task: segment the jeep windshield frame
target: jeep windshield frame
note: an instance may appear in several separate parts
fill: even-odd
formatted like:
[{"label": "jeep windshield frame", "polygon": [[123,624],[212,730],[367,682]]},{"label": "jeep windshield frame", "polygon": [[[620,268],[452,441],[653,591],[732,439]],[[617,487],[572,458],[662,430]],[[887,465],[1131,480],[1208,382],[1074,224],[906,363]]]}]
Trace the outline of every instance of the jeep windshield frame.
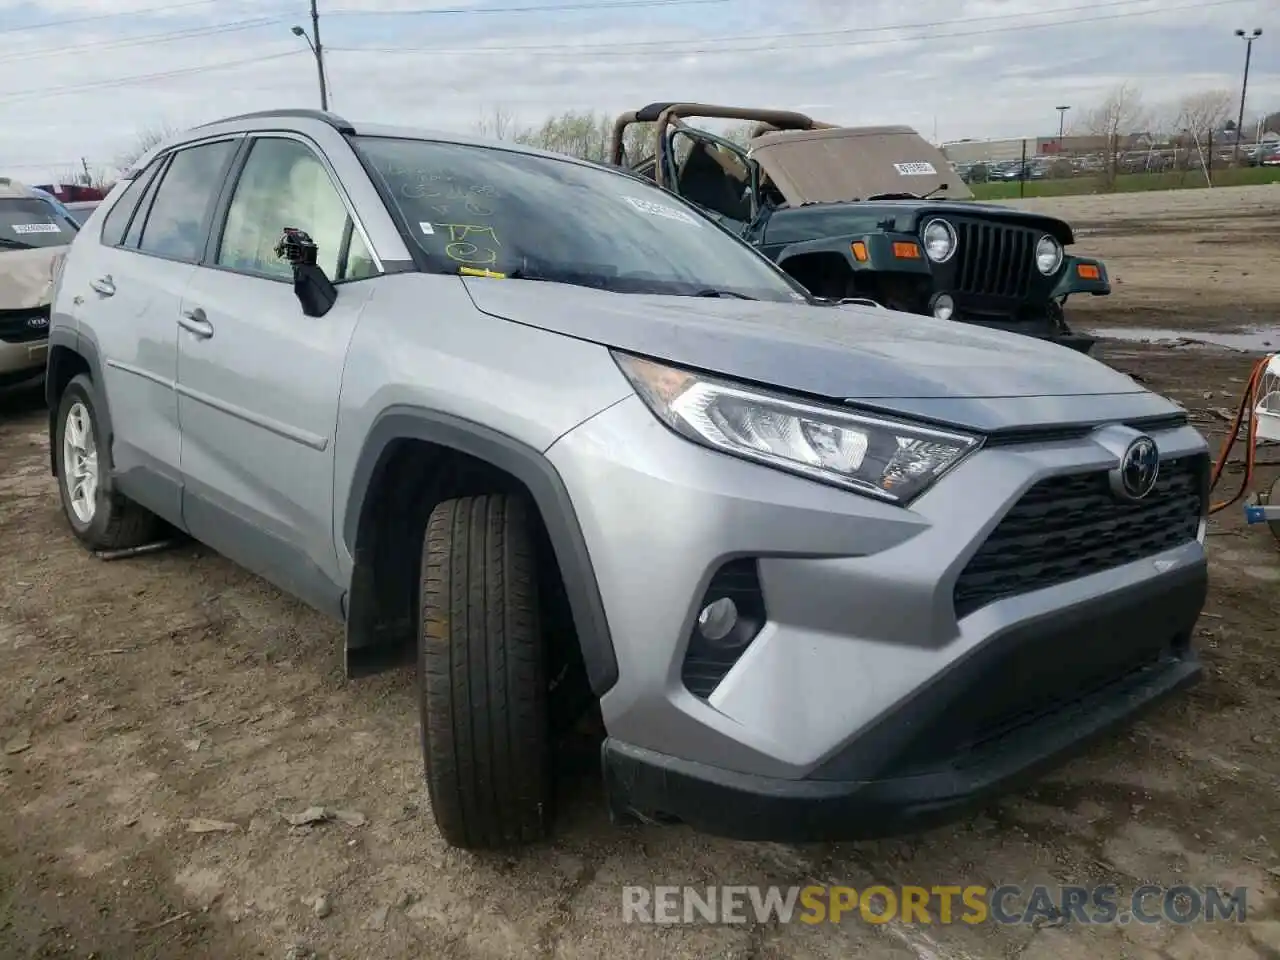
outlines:
[{"label": "jeep windshield frame", "polygon": [[533,151],[500,146],[392,136],[354,135],[349,140],[377,182],[390,212],[428,272],[502,279],[536,280],[579,285],[619,293],[698,297],[719,296],[780,302],[815,302],[806,289],[758,251],[691,204],[641,178],[605,166]]},{"label": "jeep windshield frame", "polygon": [[765,132],[751,140],[750,154],[792,207],[810,203],[849,202],[904,195],[962,200],[973,199],[972,190],[950,166],[941,151],[920,136],[911,126],[877,127]]}]

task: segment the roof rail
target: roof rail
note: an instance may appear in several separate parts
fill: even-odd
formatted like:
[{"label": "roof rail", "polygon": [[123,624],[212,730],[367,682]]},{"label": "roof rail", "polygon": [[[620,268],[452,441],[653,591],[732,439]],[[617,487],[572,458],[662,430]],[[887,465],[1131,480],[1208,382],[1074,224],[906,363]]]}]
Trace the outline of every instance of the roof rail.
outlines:
[{"label": "roof rail", "polygon": [[351,123],[333,112],[303,108],[285,108],[281,109],[259,111],[222,118],[199,125],[197,129],[222,123],[253,119],[290,118],[315,120],[328,124],[343,135],[355,135],[355,128]]}]

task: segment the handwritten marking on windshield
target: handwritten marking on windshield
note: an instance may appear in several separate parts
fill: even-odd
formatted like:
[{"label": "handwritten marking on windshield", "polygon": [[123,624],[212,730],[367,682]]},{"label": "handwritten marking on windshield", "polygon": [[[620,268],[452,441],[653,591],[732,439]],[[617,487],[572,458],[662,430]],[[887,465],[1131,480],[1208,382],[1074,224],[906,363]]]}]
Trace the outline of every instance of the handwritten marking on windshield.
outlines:
[{"label": "handwritten marking on windshield", "polygon": [[486,239],[496,247],[502,246],[493,227],[470,224],[437,224],[443,229],[448,229],[450,239],[445,248],[445,255],[459,263],[487,265],[497,262],[497,253],[494,249],[481,246],[469,238]]}]

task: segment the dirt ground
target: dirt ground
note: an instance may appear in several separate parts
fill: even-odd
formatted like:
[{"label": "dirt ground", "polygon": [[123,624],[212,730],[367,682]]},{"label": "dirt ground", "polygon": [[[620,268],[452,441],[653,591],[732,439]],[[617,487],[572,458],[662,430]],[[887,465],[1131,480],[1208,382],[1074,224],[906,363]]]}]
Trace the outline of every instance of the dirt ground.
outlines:
[{"label": "dirt ground", "polygon": [[[341,675],[340,629],[198,545],[109,564],[89,557],[66,532],[51,477],[39,397],[9,397],[0,416],[0,957],[203,958],[679,958],[930,960],[1121,958],[1278,958],[1280,949],[1280,550],[1265,528],[1245,528],[1234,506],[1211,522],[1212,592],[1197,637],[1207,668],[1204,683],[1040,782],[964,823],[907,839],[851,845],[790,846],[725,842],[678,828],[614,827],[605,816],[592,764],[565,764],[561,818],[554,841],[517,857],[476,857],[446,849],[433,827],[421,778],[412,675],[407,671],[349,684]],[[1270,324],[1280,350],[1280,187],[1028,201],[1076,224],[1082,250],[1102,255],[1114,271],[1115,294],[1071,313],[1079,327],[1140,327],[1196,334]],[[840,924],[640,926],[621,922],[623,884],[805,884],[871,884],[1215,884],[1248,889],[1249,922],[1185,926]],[[1217,446],[1254,356],[1190,343],[1173,346],[1107,341],[1099,356],[1184,404]],[[284,818],[318,804],[359,814],[364,822],[293,826]],[[1235,492],[1239,469],[1227,473],[1221,493]]]}]

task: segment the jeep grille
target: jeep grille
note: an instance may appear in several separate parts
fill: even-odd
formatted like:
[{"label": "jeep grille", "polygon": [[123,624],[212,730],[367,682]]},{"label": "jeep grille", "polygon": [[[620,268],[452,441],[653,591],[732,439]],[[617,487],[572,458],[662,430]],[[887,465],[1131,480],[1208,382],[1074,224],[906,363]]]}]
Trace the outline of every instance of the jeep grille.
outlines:
[{"label": "jeep grille", "polygon": [[1040,234],[1035,230],[989,222],[961,222],[956,223],[958,245],[956,275],[956,291],[962,293],[1023,299],[1028,293],[1035,267],[1034,250]]},{"label": "jeep grille", "polygon": [[1049,477],[1032,486],[1003,518],[958,577],[953,596],[957,618],[965,616],[990,603],[1107,570],[1163,552],[1196,539],[1207,496],[1208,461],[1205,454],[1162,460],[1157,486],[1145,500],[1135,503],[1119,502],[1110,491],[1106,470]]}]

